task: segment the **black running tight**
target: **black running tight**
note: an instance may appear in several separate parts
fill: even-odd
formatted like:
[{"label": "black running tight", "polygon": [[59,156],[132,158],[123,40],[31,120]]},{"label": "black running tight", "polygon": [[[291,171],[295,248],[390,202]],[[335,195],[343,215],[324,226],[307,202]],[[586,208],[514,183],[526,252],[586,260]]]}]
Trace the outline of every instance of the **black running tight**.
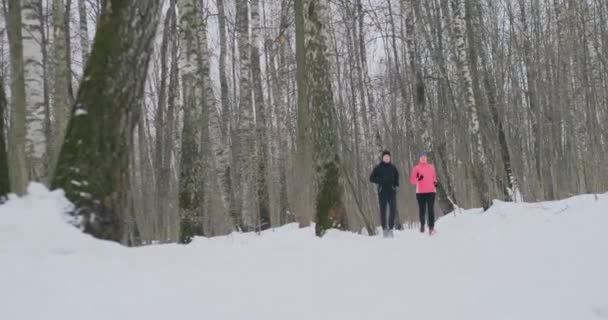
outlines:
[{"label": "black running tight", "polygon": [[416,195],[419,207],[419,215],[421,227],[424,228],[425,224],[427,210],[428,208],[428,225],[430,229],[434,229],[435,220],[434,209],[435,193],[419,193]]}]

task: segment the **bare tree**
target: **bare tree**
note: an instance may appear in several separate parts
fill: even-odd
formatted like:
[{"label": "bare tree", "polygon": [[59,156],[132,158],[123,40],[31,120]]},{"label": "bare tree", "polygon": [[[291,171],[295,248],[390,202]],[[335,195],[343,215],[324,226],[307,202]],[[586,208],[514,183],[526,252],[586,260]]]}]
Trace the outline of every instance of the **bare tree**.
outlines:
[{"label": "bare tree", "polygon": [[181,14],[180,25],[182,34],[181,38],[182,54],[182,65],[184,113],[184,120],[182,132],[179,192],[179,201],[180,215],[182,220],[180,240],[188,243],[193,235],[202,235],[202,223],[203,187],[203,166],[201,154],[201,142],[203,126],[202,117],[202,107],[203,96],[202,79],[200,69],[200,39],[198,33],[198,23],[200,19],[195,1],[191,0],[178,3]]},{"label": "bare tree", "polygon": [[54,70],[55,76],[54,80],[53,101],[54,118],[55,120],[54,127],[53,146],[51,149],[51,171],[52,171],[59,153],[63,140],[69,119],[71,108],[70,93],[71,73],[69,57],[68,53],[70,49],[67,39],[69,32],[66,28],[65,20],[67,15],[63,0],[53,0],[53,20],[54,42]]},{"label": "bare tree", "polygon": [[11,87],[11,102],[10,125],[8,145],[9,155],[9,175],[12,191],[20,194],[25,192],[26,186],[29,180],[28,167],[26,153],[26,97],[24,73],[23,44],[22,40],[21,15],[21,1],[15,0],[10,0],[8,4],[8,11],[9,15],[8,24],[8,32],[10,44],[11,68],[11,74],[12,78]]},{"label": "bare tree", "polygon": [[9,193],[10,189],[9,173],[8,168],[8,160],[5,140],[5,111],[7,108],[7,103],[6,96],[4,90],[4,82],[0,78],[0,198]]},{"label": "bare tree", "polygon": [[21,26],[22,30],[25,95],[27,113],[26,118],[26,152],[28,160],[29,179],[42,181],[46,179],[47,169],[47,134],[48,126],[45,121],[48,117],[47,111],[48,107],[45,95],[46,87],[44,65],[45,57],[43,51],[45,47],[45,41],[43,33],[42,14],[42,7],[41,0],[23,0],[21,9],[22,19]]},{"label": "bare tree", "polygon": [[83,66],[88,60],[89,56],[90,44],[88,32],[89,28],[88,25],[86,0],[78,0],[79,18],[79,30],[82,61]]},{"label": "bare tree", "polygon": [[463,89],[464,95],[464,100],[469,116],[469,132],[472,138],[472,147],[474,156],[473,163],[479,166],[481,170],[477,174],[477,182],[480,192],[481,203],[485,210],[490,207],[490,199],[488,181],[488,161],[480,129],[478,102],[477,103],[473,89],[473,78],[471,74],[465,39],[466,35],[465,18],[465,9],[464,0],[452,0],[452,8],[454,16],[454,39]]},{"label": "bare tree", "polygon": [[89,63],[77,97],[52,185],[63,188],[67,196],[75,205],[74,214],[78,216],[85,231],[98,237],[118,241],[122,240],[122,233],[126,210],[126,193],[128,189],[128,167],[127,136],[133,128],[141,102],[152,43],[159,15],[160,1],[139,0],[125,1],[109,1],[113,10],[107,10],[102,13]]},{"label": "bare tree", "polygon": [[258,195],[259,228],[263,230],[267,229],[271,226],[270,205],[270,200],[268,183],[269,175],[269,147],[268,142],[269,138],[267,114],[262,86],[262,73],[260,65],[261,56],[260,51],[260,36],[262,32],[259,11],[259,0],[252,0],[251,5],[252,31],[251,61],[253,81],[253,89],[255,98],[255,102],[257,151],[257,162],[256,187]]},{"label": "bare tree", "polygon": [[296,9],[296,15],[302,15],[303,29],[299,29],[298,32],[304,32],[304,54],[298,62],[298,68],[304,68],[305,75],[298,84],[303,87],[300,92],[308,95],[307,105],[298,106],[308,112],[311,125],[309,137],[311,142],[314,176],[313,185],[314,195],[316,227],[316,234],[321,237],[327,229],[334,227],[346,228],[346,216],[342,199],[343,193],[340,179],[340,162],[338,154],[333,96],[329,74],[329,61],[327,57],[327,27],[329,16],[328,7],[323,1],[311,0],[304,0]]},{"label": "bare tree", "polygon": [[238,199],[241,203],[239,216],[236,223],[237,229],[244,230],[252,230],[256,224],[257,210],[255,175],[255,164],[257,160],[255,127],[253,115],[251,69],[251,48],[249,34],[249,13],[248,2],[244,1],[237,1],[237,25],[240,69],[239,78],[239,95],[240,93],[238,128],[238,134],[239,144],[236,152],[238,168]]}]

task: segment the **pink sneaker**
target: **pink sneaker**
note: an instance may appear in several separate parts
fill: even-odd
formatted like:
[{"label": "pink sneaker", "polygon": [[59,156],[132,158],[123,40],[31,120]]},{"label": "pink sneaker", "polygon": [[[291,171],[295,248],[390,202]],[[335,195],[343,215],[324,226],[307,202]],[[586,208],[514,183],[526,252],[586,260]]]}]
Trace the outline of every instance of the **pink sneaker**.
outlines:
[{"label": "pink sneaker", "polygon": [[429,235],[431,236],[435,234],[437,232],[433,229],[429,229]]}]

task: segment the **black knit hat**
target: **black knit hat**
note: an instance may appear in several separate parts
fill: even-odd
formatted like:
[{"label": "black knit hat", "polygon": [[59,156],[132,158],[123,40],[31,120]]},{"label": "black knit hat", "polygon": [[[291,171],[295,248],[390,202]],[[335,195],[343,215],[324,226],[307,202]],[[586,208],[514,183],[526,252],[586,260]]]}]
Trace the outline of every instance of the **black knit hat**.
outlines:
[{"label": "black knit hat", "polygon": [[383,151],[382,152],[381,157],[384,157],[386,155],[392,156],[391,155],[390,151],[386,150],[385,150]]}]

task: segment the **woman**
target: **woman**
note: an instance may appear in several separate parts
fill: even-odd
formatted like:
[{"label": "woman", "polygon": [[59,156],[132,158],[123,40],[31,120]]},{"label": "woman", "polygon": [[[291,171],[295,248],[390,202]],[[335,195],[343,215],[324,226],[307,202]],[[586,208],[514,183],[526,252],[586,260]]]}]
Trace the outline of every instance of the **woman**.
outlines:
[{"label": "woman", "polygon": [[420,228],[420,232],[424,234],[425,230],[426,211],[428,208],[428,219],[429,235],[433,235],[435,233],[434,226],[435,222],[434,209],[434,205],[437,183],[436,172],[434,166],[428,163],[428,156],[426,152],[421,152],[419,158],[419,164],[414,167],[411,173],[410,180],[411,184],[416,185],[416,195],[419,207]]}]

